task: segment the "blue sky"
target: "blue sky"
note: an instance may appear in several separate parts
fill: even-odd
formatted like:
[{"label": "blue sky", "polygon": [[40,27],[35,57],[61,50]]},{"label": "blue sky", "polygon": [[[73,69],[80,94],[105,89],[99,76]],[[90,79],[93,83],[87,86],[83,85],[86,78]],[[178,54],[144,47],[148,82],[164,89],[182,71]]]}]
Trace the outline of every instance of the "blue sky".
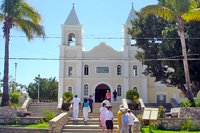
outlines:
[{"label": "blue sky", "polygon": [[[59,47],[58,47],[61,43],[61,26],[65,21],[69,13],[72,8],[72,3],[75,3],[75,9],[80,22],[83,26],[84,30],[83,44],[86,50],[89,50],[96,46],[101,42],[105,42],[116,50],[120,50],[123,44],[123,40],[119,39],[93,39],[98,37],[103,38],[114,37],[118,38],[122,37],[122,27],[126,20],[129,14],[131,7],[131,3],[134,3],[134,7],[137,12],[143,7],[150,4],[156,4],[158,0],[92,0],[30,0],[26,0],[29,4],[36,8],[41,15],[42,16],[42,20],[41,24],[44,26],[47,37],[56,37],[54,38],[46,38],[45,40],[37,38],[29,42],[27,40],[25,37],[12,37],[10,41],[10,58],[52,58],[54,59],[59,58]],[[35,77],[40,74],[42,78],[46,78],[55,77],[58,79],[59,66],[59,62],[54,60],[47,61],[37,60],[10,60],[10,75],[14,77],[15,73],[15,63],[17,63],[17,69],[16,78],[17,82],[27,85],[32,82]],[[0,78],[4,77],[3,76],[3,68],[4,60],[1,58],[4,58],[4,40],[2,36],[4,34],[0,31],[0,74],[1,72]],[[10,33],[14,36],[25,36],[20,30],[14,28]],[[2,27],[1,23],[0,27]]]}]

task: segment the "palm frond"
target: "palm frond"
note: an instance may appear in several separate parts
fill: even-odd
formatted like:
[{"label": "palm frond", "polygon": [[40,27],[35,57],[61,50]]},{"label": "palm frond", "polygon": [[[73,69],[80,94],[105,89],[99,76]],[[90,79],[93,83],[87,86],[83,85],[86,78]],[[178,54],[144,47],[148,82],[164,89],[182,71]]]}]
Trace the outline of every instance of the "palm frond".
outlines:
[{"label": "palm frond", "polygon": [[191,11],[185,13],[185,14],[182,15],[182,17],[186,22],[195,21],[200,21],[200,8],[196,8],[198,9],[189,10]]},{"label": "palm frond", "polygon": [[23,30],[26,35],[29,41],[30,40],[34,37],[34,35],[39,37],[43,37],[44,39],[45,35],[44,27],[31,21],[32,20],[22,19],[16,19],[18,20],[14,20],[15,24],[16,27]]},{"label": "palm frond", "polygon": [[24,16],[31,18],[31,19],[33,22],[38,24],[41,20],[41,16],[40,15],[35,9],[36,8],[31,7],[28,3],[24,2],[23,1],[21,11],[23,12]]},{"label": "palm frond", "polygon": [[175,16],[174,12],[167,8],[159,5],[150,5],[148,6],[147,6],[141,9],[141,14],[145,17],[149,15],[155,15],[163,18],[168,21],[174,21],[175,17]]}]

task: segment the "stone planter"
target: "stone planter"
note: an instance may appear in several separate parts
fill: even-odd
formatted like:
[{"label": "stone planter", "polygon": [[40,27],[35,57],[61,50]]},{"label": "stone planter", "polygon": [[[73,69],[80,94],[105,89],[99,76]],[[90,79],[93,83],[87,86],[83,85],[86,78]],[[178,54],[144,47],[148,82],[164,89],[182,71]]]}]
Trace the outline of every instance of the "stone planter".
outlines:
[{"label": "stone planter", "polygon": [[128,105],[129,109],[134,110],[141,110],[141,106],[140,103],[136,103],[132,102],[133,103],[128,103]]},{"label": "stone planter", "polygon": [[62,110],[69,111],[69,109],[71,105],[71,103],[63,103],[62,106]]}]

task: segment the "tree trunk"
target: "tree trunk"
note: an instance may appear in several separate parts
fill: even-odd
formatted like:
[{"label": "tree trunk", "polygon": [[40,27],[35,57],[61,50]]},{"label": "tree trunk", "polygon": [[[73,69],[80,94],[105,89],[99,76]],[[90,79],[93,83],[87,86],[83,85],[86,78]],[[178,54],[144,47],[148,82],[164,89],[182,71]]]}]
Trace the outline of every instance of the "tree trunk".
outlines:
[{"label": "tree trunk", "polygon": [[12,22],[11,18],[8,17],[6,18],[5,19],[3,30],[5,39],[5,50],[4,65],[4,70],[3,85],[3,94],[2,99],[1,106],[7,106],[10,99],[9,96],[9,82],[8,84],[9,80],[9,46],[10,34],[10,30],[12,27]]},{"label": "tree trunk", "polygon": [[186,45],[184,33],[184,26],[183,21],[181,17],[179,17],[177,18],[178,22],[178,32],[180,37],[182,49],[183,59],[183,63],[185,75],[185,82],[186,82],[185,86],[187,90],[186,97],[187,95],[187,97],[190,101],[193,107],[194,105],[195,107],[195,101],[194,103],[193,95],[191,87],[190,76],[189,71],[188,60],[187,56]]}]

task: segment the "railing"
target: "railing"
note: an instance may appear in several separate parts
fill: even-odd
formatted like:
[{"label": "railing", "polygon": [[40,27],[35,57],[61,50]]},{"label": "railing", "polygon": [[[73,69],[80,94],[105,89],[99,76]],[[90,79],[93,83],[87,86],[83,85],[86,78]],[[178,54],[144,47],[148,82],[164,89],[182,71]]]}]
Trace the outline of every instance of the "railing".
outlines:
[{"label": "railing", "polygon": [[20,109],[24,111],[27,111],[27,109],[31,102],[31,99],[29,98],[27,98],[24,102],[21,108]]},{"label": "railing", "polygon": [[49,133],[60,133],[61,132],[64,125],[68,122],[68,118],[69,116],[67,112],[63,113],[62,113],[51,120],[49,122]]}]

